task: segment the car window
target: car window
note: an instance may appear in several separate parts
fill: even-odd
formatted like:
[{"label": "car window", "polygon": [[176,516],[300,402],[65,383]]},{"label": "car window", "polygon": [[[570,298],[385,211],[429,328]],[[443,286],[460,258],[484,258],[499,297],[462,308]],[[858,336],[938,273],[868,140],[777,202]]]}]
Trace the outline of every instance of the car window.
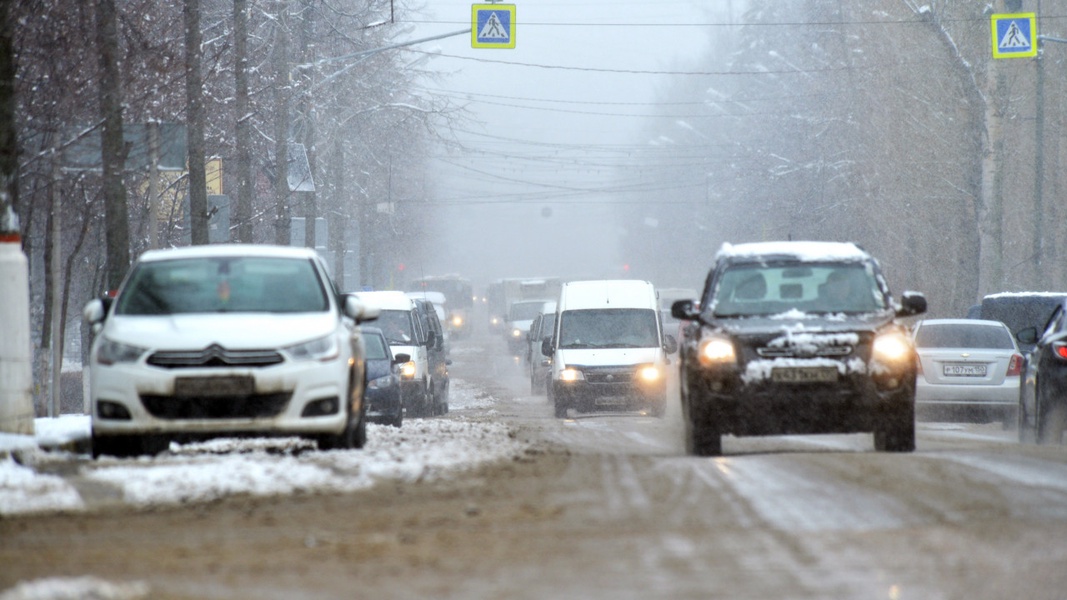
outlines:
[{"label": "car window", "polygon": [[916,346],[922,348],[969,348],[992,349],[1013,349],[1014,345],[1010,333],[1004,328],[985,325],[953,324],[921,324],[916,333],[915,340]]},{"label": "car window", "polygon": [[728,267],[720,276],[711,306],[715,315],[721,317],[771,315],[797,310],[809,313],[864,313],[886,308],[886,301],[877,283],[873,269],[862,263],[794,264],[747,264]]},{"label": "car window", "polygon": [[415,338],[415,334],[412,325],[411,315],[409,311],[401,310],[382,310],[379,315],[374,324],[381,329],[389,343],[392,345],[410,345]]},{"label": "car window", "polygon": [[116,313],[123,315],[160,315],[200,313],[256,312],[289,313],[319,312],[328,310],[330,306],[326,290],[312,262],[304,259],[268,257],[202,257],[148,262],[137,264],[117,302]]},{"label": "car window", "polygon": [[383,337],[378,335],[365,335],[363,338],[365,349],[365,355],[366,359],[389,359],[389,352],[387,348],[386,343]]},{"label": "car window", "polygon": [[564,349],[587,348],[636,347],[643,348],[658,346],[657,320],[657,311],[645,309],[591,309],[564,311],[560,318],[560,336],[559,347]]},{"label": "car window", "polygon": [[556,315],[554,312],[549,314],[545,314],[542,320],[540,329],[541,337],[548,336],[553,332]]}]

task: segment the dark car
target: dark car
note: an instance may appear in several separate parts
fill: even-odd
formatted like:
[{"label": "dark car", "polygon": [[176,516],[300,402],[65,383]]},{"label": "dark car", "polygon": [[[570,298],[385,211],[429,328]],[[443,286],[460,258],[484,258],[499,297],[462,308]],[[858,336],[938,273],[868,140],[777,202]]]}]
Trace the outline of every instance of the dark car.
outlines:
[{"label": "dark car", "polygon": [[1027,362],[1027,372],[1020,385],[1018,420],[1020,442],[1061,443],[1067,422],[1067,300],[1061,300],[1042,329],[1028,327],[1017,333],[1020,344],[1033,344],[1033,349]]},{"label": "dark car", "polygon": [[[1021,330],[1031,327],[1036,328],[1044,326],[1055,308],[1067,298],[1067,293],[1057,292],[1041,292],[1026,291],[1022,292],[1000,292],[983,297],[981,304],[977,306],[977,310],[969,312],[968,317],[1004,322],[1013,334],[1018,334]],[[1034,349],[1032,344],[1020,342],[1020,350],[1025,354]]]},{"label": "dark car", "polygon": [[367,405],[367,418],[369,422],[391,425],[397,427],[402,425],[404,413],[400,388],[400,364],[408,362],[411,357],[405,353],[394,356],[388,342],[379,328],[362,327],[361,330],[365,348],[366,380],[364,388],[364,398]]},{"label": "dark car", "polygon": [[680,351],[681,395],[687,452],[705,456],[722,454],[721,435],[745,436],[873,432],[877,451],[907,452],[915,449],[915,404],[916,354],[906,327],[896,319],[922,313],[927,309],[924,295],[906,291],[899,306],[893,299],[875,258],[851,243],[789,241],[722,246],[708,276],[698,310],[692,300],[681,300],[672,305],[672,315],[696,324]]},{"label": "dark car", "polygon": [[425,341],[428,352],[428,367],[432,375],[432,414],[439,415],[447,413],[449,409],[448,399],[450,386],[450,378],[448,367],[451,363],[449,359],[445,333],[433,303],[425,298],[414,298],[420,326],[424,333]]}]

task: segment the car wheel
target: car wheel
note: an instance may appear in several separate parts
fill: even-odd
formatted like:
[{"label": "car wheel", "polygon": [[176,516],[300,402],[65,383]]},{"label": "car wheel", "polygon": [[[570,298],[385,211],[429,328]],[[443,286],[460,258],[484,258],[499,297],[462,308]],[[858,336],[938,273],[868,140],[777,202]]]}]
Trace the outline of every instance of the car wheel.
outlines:
[{"label": "car wheel", "polygon": [[[1016,415],[1017,421],[1018,439],[1020,443],[1029,444],[1037,443],[1036,425],[1035,417],[1027,412],[1028,403],[1025,400],[1032,394],[1035,399],[1038,391],[1036,382],[1032,387],[1028,386],[1024,382],[1020,391],[1020,399],[1018,409]],[[1030,402],[1029,404],[1036,406],[1036,402]]]},{"label": "car wheel", "polygon": [[883,427],[874,432],[874,445],[876,450],[882,452],[911,452],[915,450],[915,430],[914,403],[909,403],[908,407],[886,417]]},{"label": "car wheel", "polygon": [[550,400],[554,408],[554,416],[557,418],[567,418],[567,411],[568,407],[563,399],[553,392],[550,385],[549,392]]},{"label": "car wheel", "polygon": [[687,453],[694,456],[720,456],[722,452],[721,435],[717,427],[706,424],[696,424],[686,418],[685,425],[685,440]]},{"label": "car wheel", "polygon": [[1059,402],[1054,403],[1050,402],[1051,406],[1046,409],[1039,408],[1038,425],[1037,431],[1038,443],[1043,444],[1061,444],[1065,428],[1067,428],[1067,406]]}]

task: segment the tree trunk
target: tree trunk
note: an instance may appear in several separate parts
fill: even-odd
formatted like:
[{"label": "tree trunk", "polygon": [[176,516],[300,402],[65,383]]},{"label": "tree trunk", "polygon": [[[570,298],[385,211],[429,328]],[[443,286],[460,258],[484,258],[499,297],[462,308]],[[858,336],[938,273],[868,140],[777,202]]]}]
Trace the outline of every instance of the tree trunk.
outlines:
[{"label": "tree trunk", "polygon": [[203,87],[201,69],[201,54],[200,9],[199,0],[185,0],[184,8],[185,36],[185,70],[187,101],[187,133],[189,184],[189,197],[191,244],[196,245],[209,244],[208,224],[204,129]]},{"label": "tree trunk", "polygon": [[234,0],[234,43],[235,65],[235,102],[236,118],[235,137],[237,160],[236,170],[237,190],[237,198],[235,211],[236,231],[236,241],[243,243],[253,243],[252,202],[252,182],[250,116],[250,106],[248,72],[248,0]]},{"label": "tree trunk", "polygon": [[287,2],[282,0],[277,3],[278,8],[277,31],[274,60],[275,125],[274,129],[275,139],[276,175],[275,181],[276,231],[276,243],[282,245],[290,245],[290,219],[291,215],[289,203],[290,193],[288,181],[288,151],[290,86],[288,14]]},{"label": "tree trunk", "polygon": [[107,239],[107,288],[112,291],[118,288],[129,266],[130,259],[128,202],[122,175],[126,151],[123,140],[122,96],[120,70],[118,59],[119,45],[115,0],[99,0],[97,7],[97,37],[101,68],[100,87],[100,104],[103,115],[102,148],[102,171]]}]

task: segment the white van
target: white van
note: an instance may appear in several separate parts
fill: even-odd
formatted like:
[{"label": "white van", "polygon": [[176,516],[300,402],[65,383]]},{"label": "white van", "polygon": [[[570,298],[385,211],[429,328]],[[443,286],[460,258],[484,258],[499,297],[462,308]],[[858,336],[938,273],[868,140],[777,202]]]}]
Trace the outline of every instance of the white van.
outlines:
[{"label": "white van", "polygon": [[667,354],[676,350],[675,338],[663,335],[655,289],[650,282],[636,280],[595,280],[564,283],[557,304],[557,318],[552,337],[544,341],[541,353],[552,358],[548,389],[549,399],[554,405],[556,417],[565,418],[569,408],[585,413],[600,410],[641,410],[655,416],[663,416],[665,410]]},{"label": "white van", "polygon": [[406,417],[428,417],[437,413],[434,395],[434,374],[429,363],[430,348],[438,342],[424,330],[416,309],[415,300],[399,291],[370,291],[351,293],[367,306],[379,308],[381,318],[375,324],[385,335],[394,355],[405,354],[409,356],[409,360],[401,365],[401,395]]}]

